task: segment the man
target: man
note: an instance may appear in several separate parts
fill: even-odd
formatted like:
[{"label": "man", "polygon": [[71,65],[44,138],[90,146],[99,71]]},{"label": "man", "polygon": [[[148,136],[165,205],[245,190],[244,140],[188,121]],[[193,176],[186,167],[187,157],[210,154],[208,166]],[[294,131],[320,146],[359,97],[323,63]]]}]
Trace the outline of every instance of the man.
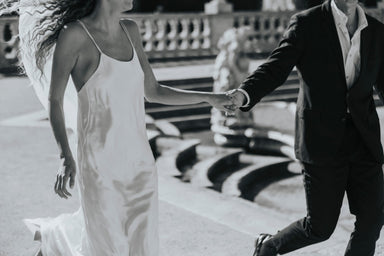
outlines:
[{"label": "man", "polygon": [[380,139],[380,126],[373,98],[373,86],[375,86],[382,100],[384,93],[384,25],[364,13],[357,0],[329,0],[325,3],[293,16],[278,48],[274,50],[268,60],[249,76],[236,91],[229,92],[235,105],[244,111],[248,111],[266,95],[283,83],[296,65],[301,80],[296,113],[295,152],[302,165],[307,206],[307,217],[297,221],[274,235],[262,234],[256,240],[255,256],[270,256],[287,253],[306,246],[326,240],[331,236],[337,223],[345,191],[348,197],[350,212],[356,216],[355,228],[350,238],[345,255],[350,256],[367,256],[374,255],[376,241],[378,240],[384,219],[383,151]]}]

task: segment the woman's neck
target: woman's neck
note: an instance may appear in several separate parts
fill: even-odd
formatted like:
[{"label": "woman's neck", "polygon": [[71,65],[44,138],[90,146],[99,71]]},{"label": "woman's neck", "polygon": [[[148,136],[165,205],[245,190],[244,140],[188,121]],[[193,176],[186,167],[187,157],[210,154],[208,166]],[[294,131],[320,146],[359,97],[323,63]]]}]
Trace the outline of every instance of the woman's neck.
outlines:
[{"label": "woman's neck", "polygon": [[112,7],[109,3],[106,3],[106,1],[100,0],[98,0],[94,10],[93,11],[87,18],[90,22],[94,23],[92,25],[103,31],[107,31],[110,32],[116,29],[116,22],[118,22],[121,18],[121,12]]}]

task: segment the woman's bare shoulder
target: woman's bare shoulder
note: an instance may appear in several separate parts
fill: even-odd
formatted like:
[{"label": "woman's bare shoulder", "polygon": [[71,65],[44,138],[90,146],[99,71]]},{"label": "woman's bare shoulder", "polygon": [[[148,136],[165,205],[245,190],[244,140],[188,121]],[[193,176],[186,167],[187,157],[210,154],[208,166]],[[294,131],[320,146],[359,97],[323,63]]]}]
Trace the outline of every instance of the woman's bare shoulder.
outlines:
[{"label": "woman's bare shoulder", "polygon": [[79,50],[86,44],[87,40],[87,35],[84,29],[79,23],[79,22],[74,21],[76,22],[71,22],[63,26],[64,27],[60,30],[59,35],[57,41],[57,46],[62,47],[74,50]]}]

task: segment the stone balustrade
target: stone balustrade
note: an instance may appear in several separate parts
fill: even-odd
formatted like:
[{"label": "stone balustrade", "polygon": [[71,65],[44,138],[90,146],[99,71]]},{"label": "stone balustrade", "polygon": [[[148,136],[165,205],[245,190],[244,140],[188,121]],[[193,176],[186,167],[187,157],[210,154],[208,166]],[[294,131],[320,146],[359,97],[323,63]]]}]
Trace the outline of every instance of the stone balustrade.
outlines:
[{"label": "stone balustrade", "polygon": [[2,17],[0,20],[0,69],[8,68],[18,62],[17,56],[18,52],[18,45],[19,41],[18,38],[18,17]]},{"label": "stone balustrade", "polygon": [[150,58],[172,58],[185,57],[208,56],[213,55],[211,36],[211,17],[203,14],[202,15],[190,14],[166,14],[152,15],[130,15],[127,17],[136,21],[141,31],[144,49]]},{"label": "stone balustrade", "polygon": [[278,13],[270,11],[266,11],[264,12],[260,12],[255,15],[257,13],[251,12],[241,12],[233,13],[233,27],[249,26],[253,32],[251,34],[249,37],[249,46],[248,53],[264,53],[269,52],[274,49],[277,45],[288,24],[290,17],[296,12],[280,12]]},{"label": "stone balustrade", "polygon": [[[248,53],[267,53],[276,47],[288,23],[290,18],[294,12],[290,11],[284,12],[267,12],[238,12],[215,14],[195,13],[163,14],[130,14],[126,16],[136,21],[141,31],[144,49],[150,59],[173,59],[191,57],[210,57],[215,56],[218,52],[216,46],[219,39],[223,32],[229,28],[247,26],[251,28],[251,32],[249,36],[249,46],[247,49]],[[17,32],[18,17],[0,17],[0,69],[8,67],[17,62],[17,46],[18,44]],[[368,9],[366,12],[384,22],[384,9]]]}]

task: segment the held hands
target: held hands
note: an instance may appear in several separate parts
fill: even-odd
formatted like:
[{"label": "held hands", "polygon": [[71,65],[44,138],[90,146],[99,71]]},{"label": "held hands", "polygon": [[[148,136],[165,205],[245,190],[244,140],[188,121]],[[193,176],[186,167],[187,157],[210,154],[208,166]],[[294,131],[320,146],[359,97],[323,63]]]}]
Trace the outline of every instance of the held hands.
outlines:
[{"label": "held hands", "polygon": [[210,94],[207,101],[208,101],[208,103],[219,110],[224,111],[228,114],[229,114],[233,115],[235,110],[236,110],[236,107],[233,102],[231,97],[226,93],[214,93]]},{"label": "held hands", "polygon": [[240,91],[236,89],[223,93],[218,93],[212,94],[209,101],[208,102],[214,107],[225,112],[227,116],[233,116],[236,110],[243,106],[246,99],[245,95]]},{"label": "held hands", "polygon": [[237,109],[243,106],[246,99],[245,95],[240,91],[236,89],[232,90],[231,90],[227,92],[226,91],[226,95],[228,95],[231,99],[232,102],[236,109]]},{"label": "held hands", "polygon": [[73,188],[75,182],[76,170],[76,164],[73,158],[63,158],[62,161],[61,165],[57,172],[56,180],[54,188],[55,192],[56,193],[61,197],[67,199],[68,199],[68,196],[73,196],[67,190],[66,186],[69,178],[69,182],[70,188]]}]

